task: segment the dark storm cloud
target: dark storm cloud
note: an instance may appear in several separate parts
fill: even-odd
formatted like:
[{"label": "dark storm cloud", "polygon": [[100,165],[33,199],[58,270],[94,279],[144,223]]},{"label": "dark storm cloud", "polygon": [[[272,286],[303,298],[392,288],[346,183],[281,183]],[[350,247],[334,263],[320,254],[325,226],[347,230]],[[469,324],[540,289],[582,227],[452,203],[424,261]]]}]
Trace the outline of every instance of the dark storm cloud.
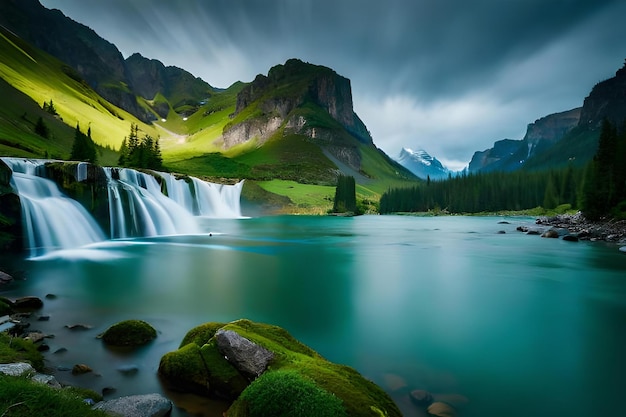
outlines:
[{"label": "dark storm cloud", "polygon": [[621,20],[626,14],[626,3],[621,0],[475,0],[471,1],[449,0],[242,0],[238,1],[166,0],[112,0],[93,2],[78,0],[41,0],[46,7],[59,9],[72,18],[91,27],[102,36],[117,45],[126,56],[136,52],[186,69],[216,86],[225,87],[238,80],[246,81],[291,57],[328,66],[352,80],[355,108],[373,133],[377,144],[393,156],[402,146],[423,147],[438,157],[467,162],[474,150],[486,148],[494,141],[506,137],[521,138],[527,123],[545,115],[579,106],[595,82],[613,75],[626,57],[626,27]]}]

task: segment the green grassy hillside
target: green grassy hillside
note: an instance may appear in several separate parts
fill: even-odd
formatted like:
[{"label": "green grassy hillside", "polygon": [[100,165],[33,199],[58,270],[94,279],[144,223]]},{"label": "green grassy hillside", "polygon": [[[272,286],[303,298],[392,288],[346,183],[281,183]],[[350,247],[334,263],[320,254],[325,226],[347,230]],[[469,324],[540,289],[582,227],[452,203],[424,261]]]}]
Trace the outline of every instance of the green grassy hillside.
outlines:
[{"label": "green grassy hillside", "polygon": [[[3,145],[17,150],[8,153],[15,155],[26,152],[31,156],[42,156],[46,153],[60,157],[67,156],[73,137],[73,129],[78,123],[84,131],[91,126],[93,141],[104,147],[118,148],[124,138],[128,133],[131,123],[138,123],[143,131],[156,135],[154,127],[141,123],[133,116],[109,103],[93,91],[70,67],[0,28],[0,76],[4,81],[2,86],[3,116],[6,121],[1,128]],[[52,130],[53,136],[51,140],[43,141],[34,135],[32,125],[39,116],[46,117],[44,121]],[[41,111],[42,103],[52,101],[58,113],[55,121]]]},{"label": "green grassy hillside", "polygon": [[[248,180],[247,193],[263,200],[267,199],[292,206],[287,211],[326,211],[332,204],[335,177],[339,172],[356,177],[358,194],[363,199],[375,200],[390,187],[402,185],[414,180],[413,176],[371,144],[353,135],[310,95],[317,78],[337,76],[328,68],[304,64],[295,72],[293,67],[278,66],[269,71],[273,83],[257,97],[248,97],[250,102],[242,109],[237,109],[238,95],[250,85],[238,82],[225,90],[212,89],[205,99],[192,103],[171,103],[176,94],[170,92],[170,100],[159,93],[151,100],[138,98],[138,104],[156,117],[154,124],[141,123],[136,117],[106,101],[84,82],[72,68],[0,27],[0,155],[65,159],[69,157],[76,123],[85,131],[90,126],[93,139],[100,146],[99,162],[104,165],[115,165],[118,157],[115,151],[129,132],[131,123],[138,124],[141,134],[148,134],[159,139],[165,168],[172,171],[220,181]],[[281,126],[262,142],[253,137],[242,143],[225,148],[223,138],[224,132],[236,125],[269,117],[265,102],[286,99],[298,103],[284,119]],[[317,140],[309,134],[288,128],[288,120],[306,119],[306,128],[324,132],[325,138]],[[358,156],[359,168],[345,164],[334,155],[341,154],[341,149]],[[49,131],[48,138],[36,133],[35,126],[40,117]],[[58,115],[44,111],[42,103],[53,102]],[[159,107],[160,116],[152,109]]]}]

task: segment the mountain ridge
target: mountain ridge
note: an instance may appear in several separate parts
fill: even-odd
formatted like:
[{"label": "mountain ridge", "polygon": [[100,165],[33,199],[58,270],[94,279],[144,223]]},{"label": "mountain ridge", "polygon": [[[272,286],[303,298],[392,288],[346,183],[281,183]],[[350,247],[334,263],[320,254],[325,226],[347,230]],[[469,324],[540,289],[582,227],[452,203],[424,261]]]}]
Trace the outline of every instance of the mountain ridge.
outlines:
[{"label": "mountain ridge", "polygon": [[475,152],[469,165],[469,172],[509,171],[519,169],[539,170],[573,165],[582,166],[592,159],[597,149],[601,123],[605,119],[617,126],[622,126],[626,120],[626,59],[624,65],[616,71],[614,76],[596,84],[584,99],[581,107],[543,117],[528,125],[524,139],[517,141],[507,139],[495,142],[492,148]]},{"label": "mountain ridge", "polygon": [[[47,9],[37,0],[3,0],[0,4],[0,24],[26,41],[66,63],[100,95],[108,101],[134,115],[142,121],[147,123],[167,115],[166,107],[176,108],[183,105],[194,104],[212,92],[213,88],[202,80],[177,67],[166,67],[158,61],[145,59],[150,63],[140,62],[135,53],[126,60],[115,45],[101,37],[92,29],[66,16],[59,9]],[[171,103],[152,105],[156,94],[160,93],[168,100],[172,95],[170,83],[177,78],[188,80],[188,84],[197,83],[180,97],[175,97],[175,102]],[[161,90],[156,91],[146,91],[146,75],[152,75],[151,84],[160,84]],[[151,63],[157,69],[151,74],[144,71]],[[206,93],[197,94],[197,90],[205,87]],[[177,89],[178,96],[183,91]]]},{"label": "mountain ridge", "polygon": [[[0,24],[8,22],[23,35],[19,41],[31,45],[29,40],[43,35],[53,27],[64,33],[54,34],[39,44],[52,50],[51,43],[64,44],[63,50],[74,49],[73,65],[52,64],[68,69],[63,76],[55,68],[50,80],[54,86],[62,77],[66,82],[79,83],[94,98],[82,100],[94,107],[103,106],[104,111],[95,116],[78,110],[78,96],[72,98],[72,107],[60,106],[64,121],[75,124],[80,114],[80,126],[93,126],[92,117],[100,118],[99,122],[126,125],[112,134],[98,125],[94,133],[94,141],[117,149],[133,123],[142,122],[139,130],[153,137],[160,137],[165,167],[176,171],[211,178],[231,179],[244,178],[263,183],[274,180],[296,181],[301,184],[319,184],[333,186],[339,173],[355,176],[360,194],[375,199],[390,186],[416,180],[415,176],[376,147],[364,123],[353,110],[351,82],[329,68],[292,59],[271,68],[266,75],[260,75],[251,83],[237,83],[225,90],[218,89],[178,67],[167,67],[157,60],[153,60],[136,53],[124,60],[115,46],[100,38],[89,28],[66,17],[60,11],[45,9],[37,0],[28,0],[22,3],[10,0],[0,2]],[[40,94],[45,89],[55,96],[55,102],[64,103],[67,92],[61,93],[47,87],[26,91],[38,105],[51,98]],[[95,68],[81,64],[81,56],[99,63],[104,55],[114,57],[110,67]],[[6,60],[7,65],[17,64],[17,57]],[[111,94],[120,107],[110,104]],[[109,95],[97,98],[98,90]],[[137,108],[127,105],[127,101],[135,102]],[[130,108],[134,113],[125,113],[123,107]],[[13,140],[14,150],[22,146]],[[68,155],[55,152],[62,160]],[[46,26],[46,19],[52,20],[52,26]],[[78,42],[77,48],[71,48],[72,42]],[[42,54],[48,53],[33,45]]]},{"label": "mountain ridge", "polygon": [[447,168],[436,158],[432,156],[422,149],[415,150],[408,148],[402,148],[401,152],[395,160],[409,170],[419,178],[426,180],[430,178],[432,180],[439,180],[448,178],[448,176],[452,174],[452,171]]},{"label": "mountain ridge", "polygon": [[522,168],[527,161],[547,150],[563,138],[569,132],[579,124],[581,107],[549,115],[538,119],[528,125],[524,138],[520,140],[506,139],[495,142],[493,147],[485,150],[475,152],[468,166],[468,172],[511,171]]}]

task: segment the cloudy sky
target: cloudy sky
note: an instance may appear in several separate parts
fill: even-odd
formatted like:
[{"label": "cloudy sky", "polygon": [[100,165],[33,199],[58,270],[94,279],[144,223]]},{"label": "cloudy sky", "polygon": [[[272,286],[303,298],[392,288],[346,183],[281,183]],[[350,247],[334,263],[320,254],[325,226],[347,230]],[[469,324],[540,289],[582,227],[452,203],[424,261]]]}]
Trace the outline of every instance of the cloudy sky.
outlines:
[{"label": "cloudy sky", "polygon": [[135,52],[185,69],[216,87],[226,87],[236,81],[250,81],[259,73],[266,74],[270,67],[294,57],[313,63],[330,67],[351,80],[355,110],[371,131],[376,145],[395,157],[402,147],[423,148],[453,169],[460,169],[468,163],[474,151],[490,148],[494,141],[506,138],[522,139],[528,124],[546,115],[579,107],[595,83],[613,76],[626,60],[626,0],[216,0],[40,0],[45,7],[59,9],[73,19],[88,26],[117,46],[125,57]]}]

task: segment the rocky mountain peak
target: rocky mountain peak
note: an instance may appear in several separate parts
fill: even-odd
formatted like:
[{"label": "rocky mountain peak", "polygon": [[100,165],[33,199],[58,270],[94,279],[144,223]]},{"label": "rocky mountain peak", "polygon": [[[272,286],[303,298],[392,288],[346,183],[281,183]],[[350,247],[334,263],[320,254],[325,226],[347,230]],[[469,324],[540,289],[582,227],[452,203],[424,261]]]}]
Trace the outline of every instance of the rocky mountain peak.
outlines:
[{"label": "rocky mountain peak", "polygon": [[616,71],[615,76],[606,80],[600,82],[595,85],[589,95],[585,98],[580,117],[579,126],[585,128],[597,129],[600,125],[603,119],[607,119],[616,125],[620,125],[625,121],[626,109],[626,60],[624,66]]},{"label": "rocky mountain peak", "polygon": [[260,101],[259,106],[264,114],[275,114],[284,119],[295,109],[308,102],[312,102],[322,108],[351,134],[363,143],[372,144],[372,138],[360,118],[354,113],[350,80],[339,75],[329,68],[304,62],[298,59],[290,59],[283,64],[272,67],[269,71],[267,76],[260,74],[238,94],[235,116],[256,101]]},{"label": "rocky mountain peak", "polygon": [[545,141],[553,143],[561,139],[571,129],[578,125],[582,108],[576,108],[571,110],[553,114],[543,117],[528,125],[524,140],[536,145],[539,141]]},{"label": "rocky mountain peak", "polygon": [[399,155],[395,160],[414,174],[421,179],[425,179],[429,178],[434,180],[447,178],[451,171],[444,167],[438,159],[432,156],[426,151],[422,149],[414,150],[403,147]]}]

